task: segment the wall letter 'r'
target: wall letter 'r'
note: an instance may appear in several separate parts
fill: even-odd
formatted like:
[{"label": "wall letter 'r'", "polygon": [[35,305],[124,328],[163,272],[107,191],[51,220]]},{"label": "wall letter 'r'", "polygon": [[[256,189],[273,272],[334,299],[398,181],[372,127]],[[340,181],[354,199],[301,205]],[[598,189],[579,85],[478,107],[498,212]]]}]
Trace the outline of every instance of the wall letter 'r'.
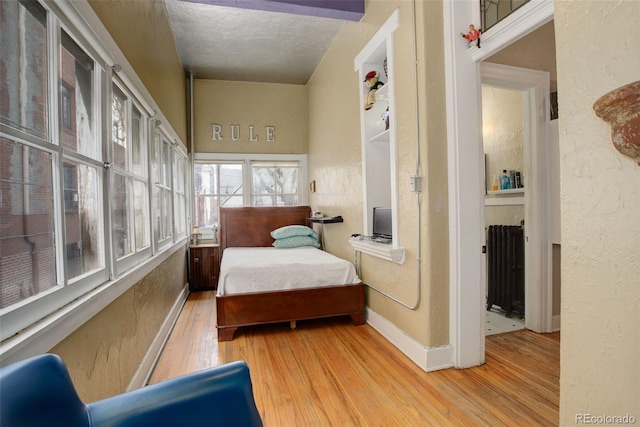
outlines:
[{"label": "wall letter 'r'", "polygon": [[220,141],[223,139],[221,133],[222,128],[221,125],[216,124],[212,124],[212,140],[216,141]]}]

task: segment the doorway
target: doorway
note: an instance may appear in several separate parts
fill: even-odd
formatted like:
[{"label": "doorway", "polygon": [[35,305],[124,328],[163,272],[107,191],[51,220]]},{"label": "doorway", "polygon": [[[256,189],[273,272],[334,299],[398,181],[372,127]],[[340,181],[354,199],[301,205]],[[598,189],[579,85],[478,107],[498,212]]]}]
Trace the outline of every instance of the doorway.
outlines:
[{"label": "doorway", "polygon": [[[484,62],[481,66],[481,83],[486,89],[493,88],[503,94],[510,94],[514,102],[520,102],[521,112],[521,132],[516,150],[507,156],[509,164],[521,169],[523,192],[514,194],[500,195],[500,199],[512,202],[510,212],[513,217],[506,221],[517,223],[519,213],[524,221],[524,273],[525,281],[524,298],[525,328],[541,333],[551,331],[551,219],[548,213],[550,188],[548,168],[549,161],[548,136],[549,108],[547,108],[549,95],[549,73],[540,71]],[[521,203],[522,209],[517,209],[517,202]],[[519,126],[512,126],[517,130]]]},{"label": "doorway", "polygon": [[[480,141],[481,76],[480,69],[483,61],[510,44],[553,20],[553,2],[528,2],[495,28],[492,34],[483,38],[482,49],[468,49],[453,36],[472,22],[480,21],[475,2],[461,3],[450,1],[444,3],[444,18],[446,81],[450,224],[454,224],[450,229],[450,340],[453,350],[452,364],[460,369],[484,363],[484,296],[483,255],[480,250],[484,244],[484,211],[478,207],[484,206],[483,157]],[[534,277],[528,272],[535,266],[528,262],[526,275],[533,278],[525,299],[527,306],[531,305],[541,311],[540,316],[527,316],[535,325],[526,327],[539,332],[551,332],[551,255],[550,232],[546,232],[550,215],[548,180],[543,173],[529,177],[531,192],[525,196],[537,213],[527,225],[528,234],[538,221],[545,231],[538,234],[539,239],[532,241],[529,234],[527,251],[540,254]],[[533,132],[540,138],[546,133],[549,94],[547,85],[536,83],[534,91],[543,95],[527,105],[538,117],[532,123]],[[529,156],[532,172],[546,166],[544,146],[537,144]],[[476,180],[479,185],[469,185],[470,180]]]},{"label": "doorway", "polygon": [[526,278],[524,272],[525,255],[524,250],[525,205],[524,200],[526,171],[524,165],[525,118],[523,114],[526,92],[482,83],[482,141],[485,164],[485,192],[484,214],[486,249],[485,253],[486,301],[485,335],[493,335],[525,329],[525,294]]}]

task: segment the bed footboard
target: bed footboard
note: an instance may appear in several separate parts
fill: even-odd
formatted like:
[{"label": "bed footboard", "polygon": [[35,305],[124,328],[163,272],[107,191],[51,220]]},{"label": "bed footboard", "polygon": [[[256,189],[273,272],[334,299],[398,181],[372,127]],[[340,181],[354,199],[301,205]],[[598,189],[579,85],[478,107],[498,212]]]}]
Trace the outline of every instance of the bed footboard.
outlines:
[{"label": "bed footboard", "polygon": [[348,315],[353,319],[354,324],[360,325],[365,323],[365,299],[364,284],[360,284],[271,292],[216,296],[218,328],[218,341],[231,341],[238,327],[270,323],[276,323]]}]

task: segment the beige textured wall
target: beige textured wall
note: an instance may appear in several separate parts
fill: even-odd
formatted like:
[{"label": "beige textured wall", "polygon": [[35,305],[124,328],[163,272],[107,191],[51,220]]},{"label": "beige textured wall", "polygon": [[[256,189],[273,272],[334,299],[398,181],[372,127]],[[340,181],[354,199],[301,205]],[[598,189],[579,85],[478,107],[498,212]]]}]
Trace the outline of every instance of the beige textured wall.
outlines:
[{"label": "beige textured wall", "polygon": [[90,4],[144,84],[179,137],[185,144],[189,144],[188,135],[186,78],[176,49],[165,6],[163,1],[153,0],[88,0]]},{"label": "beige textured wall", "polygon": [[[275,84],[247,82],[238,82],[198,79],[194,85],[194,116],[195,152],[204,153],[253,153],[284,154],[305,154],[307,150],[307,107],[305,85]],[[212,124],[221,125],[220,139],[213,140]],[[235,142],[232,138],[231,125],[239,125],[239,137]],[[267,142],[267,126],[274,126],[273,142]],[[250,142],[249,125],[254,125],[253,135],[257,141]]]},{"label": "beige textured wall", "polygon": [[[371,1],[366,3],[366,15],[360,23],[346,23],[308,84],[309,114],[309,160],[310,180],[316,180],[316,192],[310,195],[311,207],[331,215],[341,214],[346,222],[325,227],[325,243],[328,251],[347,259],[353,259],[354,252],[347,240],[352,233],[363,232],[363,202],[359,93],[362,85],[354,68],[354,58],[395,9],[399,8],[400,26],[394,34],[398,147],[399,241],[406,249],[406,263],[399,265],[362,254],[362,277],[365,282],[377,287],[410,305],[415,304],[418,284],[417,203],[415,194],[410,191],[410,178],[416,171],[416,141],[420,141],[420,158],[423,181],[421,224],[421,301],[417,310],[411,310],[374,291],[368,292],[368,306],[426,347],[448,344],[448,259],[446,157],[446,142],[444,108],[444,85],[442,39],[442,10],[440,2],[417,2],[417,26],[418,88],[415,83],[412,1]],[[420,103],[420,136],[416,128],[416,93]]]},{"label": "beige textured wall", "polygon": [[88,402],[97,400],[124,392],[129,384],[141,361],[187,281],[185,249],[177,251],[166,261],[50,351],[61,356],[68,368],[74,384],[82,400]]},{"label": "beige textured wall", "polygon": [[[491,190],[494,176],[499,181],[503,170],[515,170],[520,171],[524,179],[524,165],[523,114],[522,110],[523,104],[522,93],[518,91],[492,87],[484,85],[482,91],[483,144],[485,156],[486,172],[485,181],[486,189]],[[519,225],[524,218],[524,206],[501,206],[485,206],[485,225]]]},{"label": "beige textured wall", "polygon": [[[609,125],[597,117],[592,109],[593,103],[604,94],[640,78],[640,57],[638,53],[640,1],[610,1],[586,2],[556,1],[555,18],[560,119],[560,154],[562,214],[562,309],[560,396],[560,425],[576,425],[576,414],[634,416],[637,424],[640,417],[640,168],[637,163],[619,154],[612,146]],[[597,28],[597,37],[585,37],[585,30]]]},{"label": "beige textured wall", "polygon": [[530,34],[510,45],[488,58],[487,62],[514,66],[542,71],[546,71],[550,73],[550,88],[551,92],[555,91],[557,86],[554,21],[551,21]]}]

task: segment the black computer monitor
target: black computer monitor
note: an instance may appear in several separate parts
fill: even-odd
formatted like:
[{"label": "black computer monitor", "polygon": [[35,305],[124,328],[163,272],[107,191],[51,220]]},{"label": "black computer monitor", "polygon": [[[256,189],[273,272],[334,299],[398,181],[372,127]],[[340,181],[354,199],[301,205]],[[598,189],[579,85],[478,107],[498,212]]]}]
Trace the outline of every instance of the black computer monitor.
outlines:
[{"label": "black computer monitor", "polygon": [[390,207],[373,207],[373,228],[372,232],[374,237],[380,237],[388,239],[392,239],[392,211]]}]

